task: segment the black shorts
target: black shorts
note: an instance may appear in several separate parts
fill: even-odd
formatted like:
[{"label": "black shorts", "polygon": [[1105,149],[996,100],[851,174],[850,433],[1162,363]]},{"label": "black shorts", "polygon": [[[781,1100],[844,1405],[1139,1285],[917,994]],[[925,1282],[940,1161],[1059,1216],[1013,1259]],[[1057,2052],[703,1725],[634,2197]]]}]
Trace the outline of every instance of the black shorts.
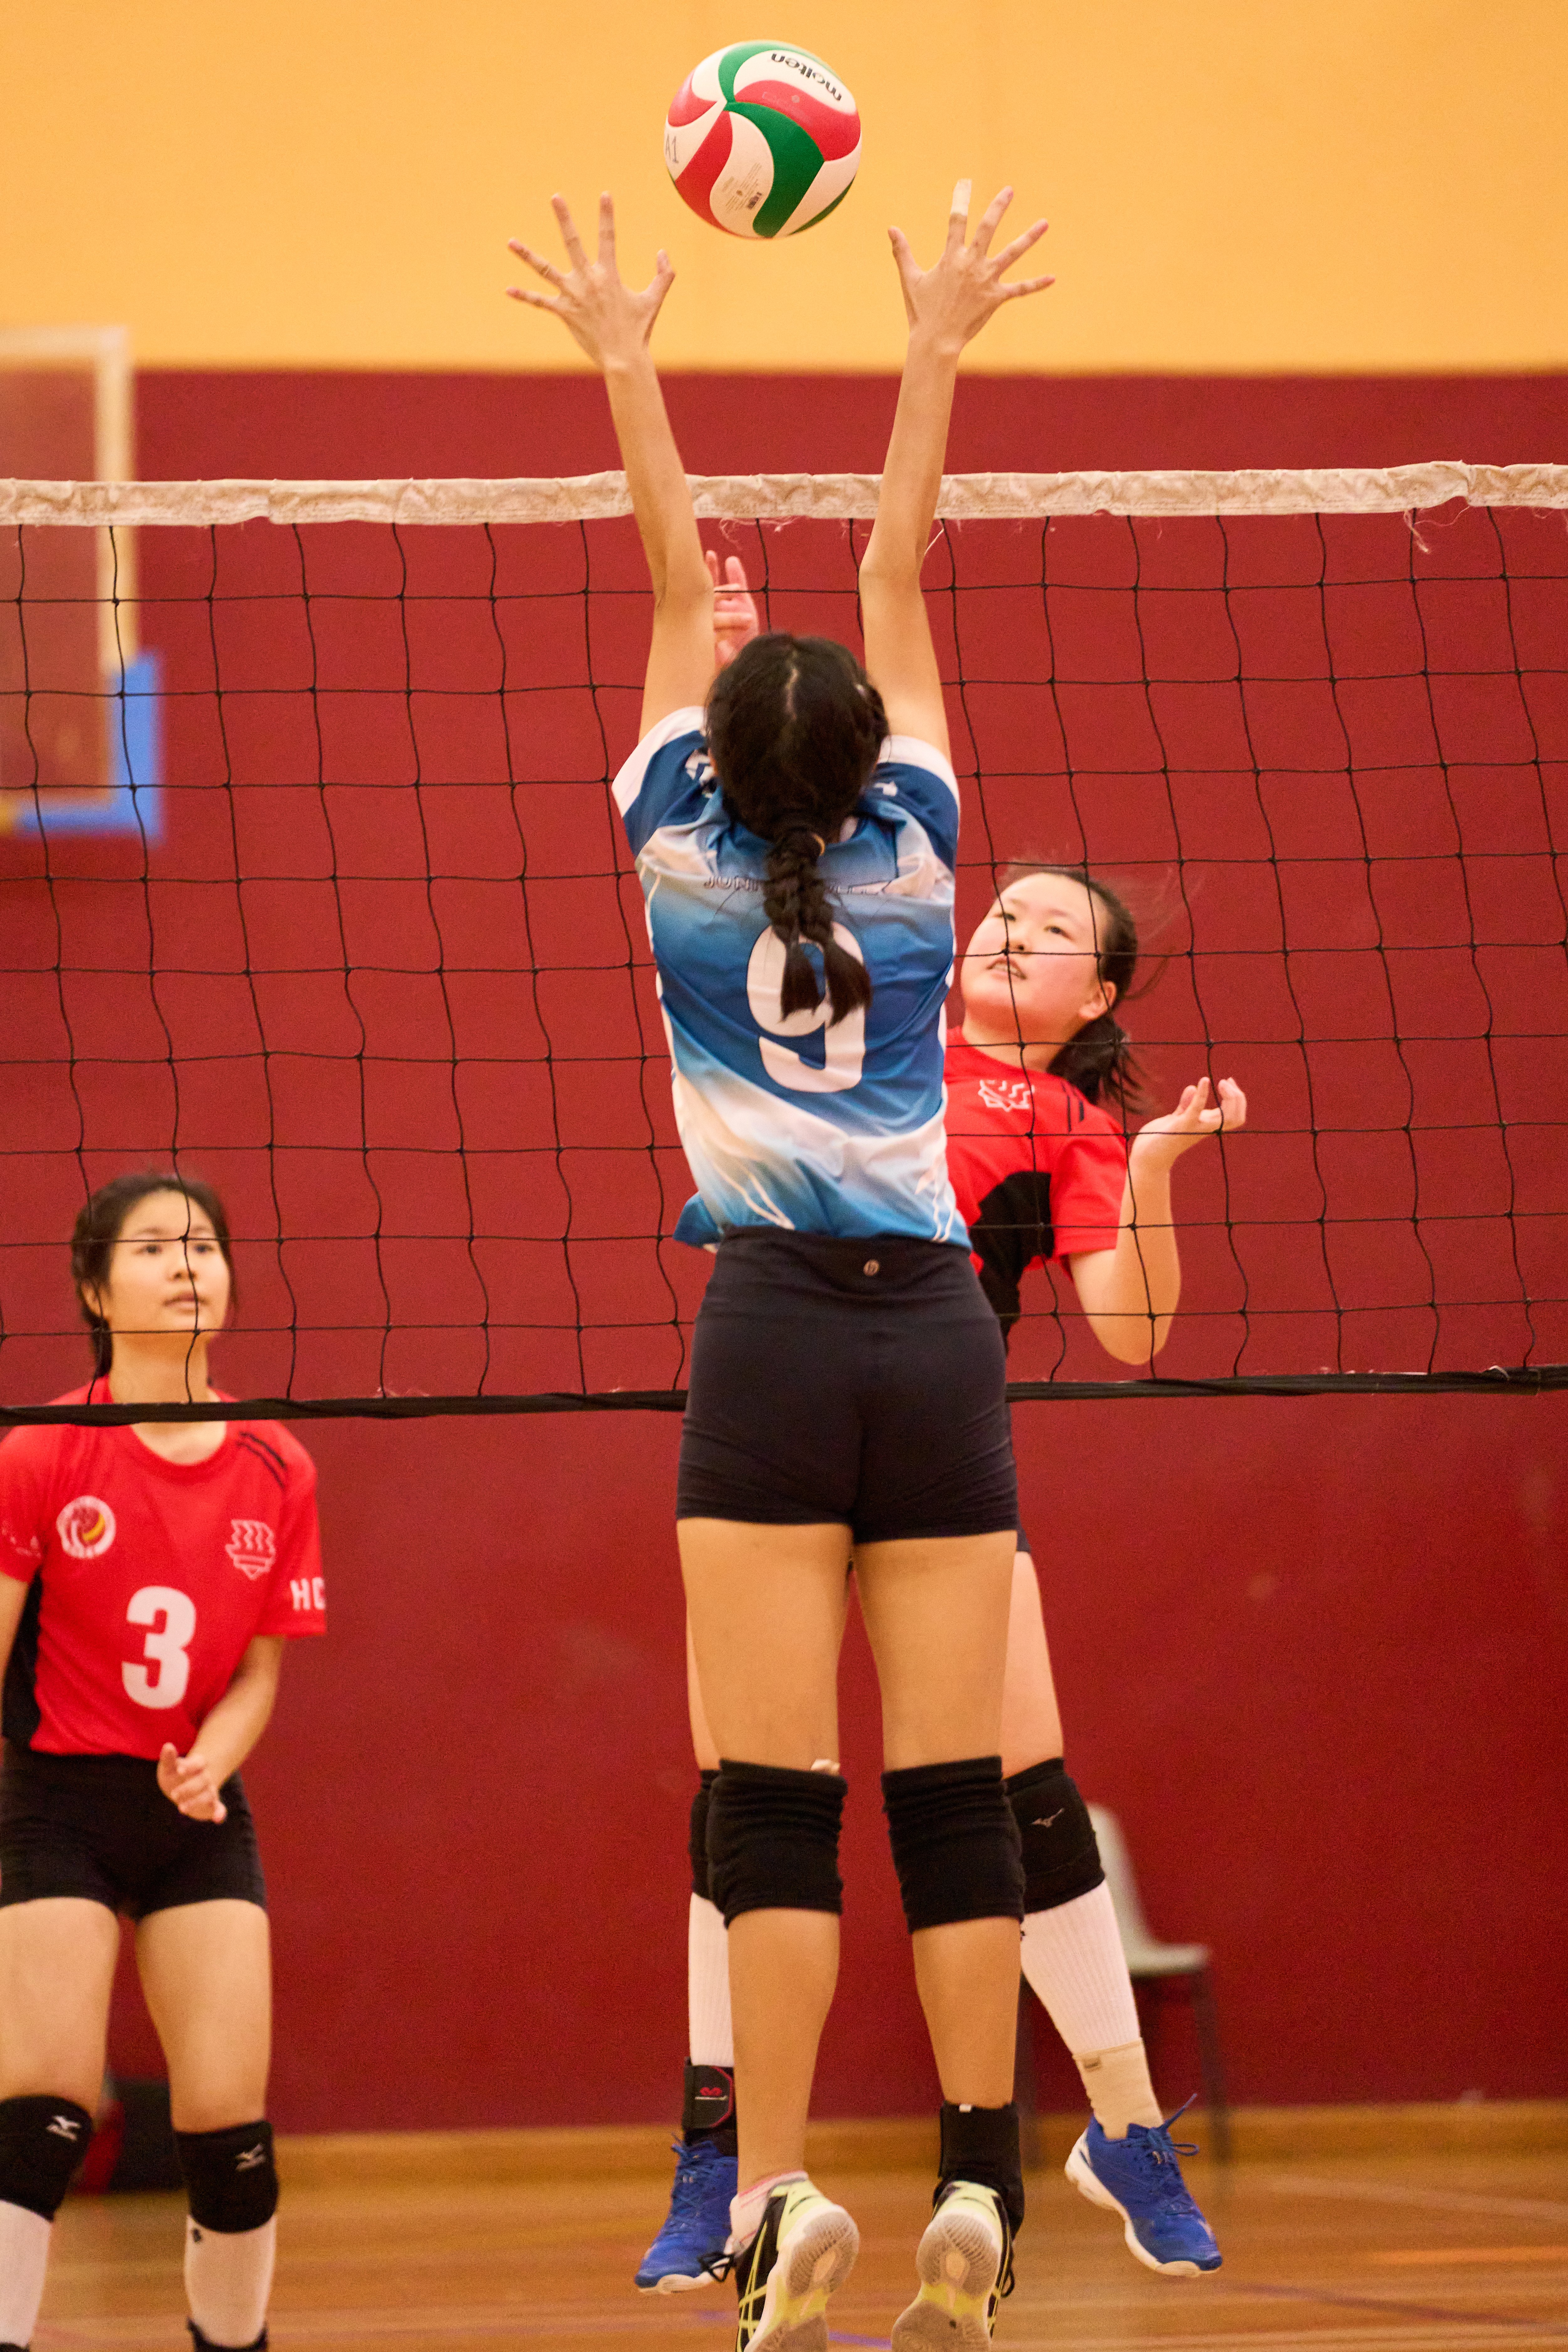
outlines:
[{"label": "black shorts", "polygon": [[847,1523],[856,1542],[962,1537],[1016,1528],[1017,1507],[1002,1333],[963,1248],[893,1235],[858,1239],[746,1229],[721,1243],[695,1328],[678,1486],[677,1516],[758,1524]]},{"label": "black shorts", "polygon": [[7,1740],[0,1785],[0,1907],[47,1897],[69,1896],[93,1900],[138,1920],[155,1911],[216,1899],[241,1899],[267,1906],[253,1818],[237,1773],[222,1785],[227,1817],[222,1824],[195,1822],[181,1814],[158,1788],[153,1762],[120,1755],[58,1755],[26,1749]]}]

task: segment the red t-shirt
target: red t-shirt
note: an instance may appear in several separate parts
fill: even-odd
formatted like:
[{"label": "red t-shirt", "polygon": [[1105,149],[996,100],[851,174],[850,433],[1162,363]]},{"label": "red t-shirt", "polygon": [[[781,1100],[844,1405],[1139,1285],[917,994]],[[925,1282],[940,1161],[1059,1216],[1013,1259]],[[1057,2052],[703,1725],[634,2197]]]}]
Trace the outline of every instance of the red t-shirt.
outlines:
[{"label": "red t-shirt", "polygon": [[983,1286],[1005,1330],[1019,1318],[1021,1278],[1030,1264],[1116,1246],[1127,1169],[1127,1144],[1121,1127],[1065,1078],[1010,1066],[958,1038],[949,1043],[945,1065],[948,1170]]},{"label": "red t-shirt", "polygon": [[[185,1754],[256,1636],[322,1633],[326,1630],[312,1460],[284,1426],[265,1422],[226,1424],[224,1442],[205,1463],[177,1465],[154,1454],[128,1426],[24,1425],[0,1441],[0,1573],[32,1586],[4,1684],[5,1737],[45,1753],[125,1754],[155,1759],[167,1740]],[[89,1401],[85,1388],[58,1401],[68,1404]]]}]

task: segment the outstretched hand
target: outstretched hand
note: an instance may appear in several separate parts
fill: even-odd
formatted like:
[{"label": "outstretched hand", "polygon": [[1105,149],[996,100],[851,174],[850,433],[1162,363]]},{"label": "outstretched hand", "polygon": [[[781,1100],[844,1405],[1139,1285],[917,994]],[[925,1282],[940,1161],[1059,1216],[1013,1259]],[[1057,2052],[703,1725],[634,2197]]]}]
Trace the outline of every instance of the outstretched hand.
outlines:
[{"label": "outstretched hand", "polygon": [[182,1759],[173,1743],[164,1743],[156,1768],[159,1789],[181,1813],[191,1819],[220,1824],[228,1817],[217,1781],[199,1749]]},{"label": "outstretched hand", "polygon": [[1229,1077],[1217,1082],[1217,1101],[1210,1105],[1210,1080],[1206,1076],[1184,1090],[1174,1111],[1144,1123],[1133,1139],[1132,1150],[1141,1165],[1169,1165],[1209,1134],[1236,1131],[1246,1124],[1247,1100],[1242,1089]]},{"label": "outstretched hand", "polygon": [[904,233],[897,227],[889,230],[911,334],[926,335],[954,353],[974,338],[997,310],[1006,302],[1043,290],[1055,282],[1048,275],[1003,285],[1003,273],[1040,240],[1049,224],[1038,219],[994,256],[989,246],[1013,197],[1012,188],[1003,188],[988,207],[971,241],[966,240],[973,183],[962,179],[955,187],[944,248],[929,271],[920,269]]},{"label": "outstretched hand", "polygon": [[726,667],[747,643],[761,634],[761,623],[755,600],[750,590],[742,562],[733,554],[726,558],[721,579],[719,557],[712,550],[707,550],[704,556],[714,590],[713,624],[715,669]]},{"label": "outstretched hand", "polygon": [[627,362],[647,347],[654,322],[675,276],[666,251],[658,250],[655,276],[641,292],[631,290],[621,280],[617,268],[613,202],[607,192],[600,197],[598,249],[596,259],[589,260],[565,199],[557,193],[551,200],[571,268],[566,273],[519,240],[510,240],[509,247],[554,290],[550,296],[531,288],[509,287],[509,297],[557,315],[584,352],[603,370]]}]

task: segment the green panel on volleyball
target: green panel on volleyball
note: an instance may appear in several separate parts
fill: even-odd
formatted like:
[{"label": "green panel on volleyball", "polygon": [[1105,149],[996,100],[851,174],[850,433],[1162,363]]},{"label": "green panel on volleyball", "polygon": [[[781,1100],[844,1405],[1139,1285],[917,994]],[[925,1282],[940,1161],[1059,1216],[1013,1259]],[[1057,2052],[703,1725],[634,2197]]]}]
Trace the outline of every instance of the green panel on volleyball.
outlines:
[{"label": "green panel on volleyball", "polygon": [[780,41],[738,43],[702,60],[677,92],[668,110],[664,143],[667,167],[682,199],[706,221],[737,236],[765,241],[795,234],[833,212],[857,173],[861,141],[859,116],[852,96],[823,60],[812,53]]},{"label": "green panel on volleyball", "polygon": [[[754,56],[766,53],[780,45],[766,40],[734,45],[721,53],[718,65],[718,76],[724,100],[732,105],[735,99],[735,79],[742,68]],[[808,56],[807,52],[796,51],[796,55]]]},{"label": "green panel on volleyball", "polygon": [[816,144],[800,126],[776,110],[752,106],[741,100],[731,103],[731,111],[753,122],[765,141],[773,159],[773,174],[771,191],[755,216],[753,226],[757,237],[773,237],[796,210],[822,169],[824,159]]}]

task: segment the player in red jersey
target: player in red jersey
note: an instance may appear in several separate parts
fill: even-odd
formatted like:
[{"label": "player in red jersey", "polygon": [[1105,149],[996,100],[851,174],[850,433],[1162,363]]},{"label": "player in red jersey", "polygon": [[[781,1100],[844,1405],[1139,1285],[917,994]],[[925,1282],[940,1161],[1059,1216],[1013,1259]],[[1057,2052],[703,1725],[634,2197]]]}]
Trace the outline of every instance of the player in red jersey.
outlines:
[{"label": "player in red jersey", "polygon": [[[1176,1160],[1208,1135],[1245,1125],[1246,1097],[1230,1079],[1187,1087],[1174,1111],[1128,1132],[1142,1090],[1128,1036],[1114,1013],[1135,977],[1139,943],[1131,913],[1106,884],[1071,867],[1014,866],[961,962],[964,1021],[946,1056],[948,1167],[981,1280],[1005,1331],[1018,1319],[1021,1277],[1037,1260],[1066,1263],[1096,1339],[1119,1361],[1146,1365],[1164,1344],[1181,1292],[1170,1180]],[[1015,1570],[1003,1716],[1004,1769],[1022,1840],[1026,1876],[1023,1970],[1074,2056],[1094,2112],[1068,2162],[1069,2176],[1087,2197],[1119,2212],[1130,2250],[1149,2267],[1179,2277],[1218,2268],[1219,2250],[1182,2183],[1176,2148],[1152,2090],[1130,1979],[1088,1810],[1063,1764],[1061,1726],[1034,1563],[1021,1532]],[[721,2272],[733,2132],[733,2084],[723,1920],[706,1895],[705,1798],[717,1762],[689,1648],[689,1698],[701,1786],[692,1806],[689,1951],[689,2048],[677,2177],[668,2216],[637,2274],[642,2292],[677,2292],[700,2285]],[[731,557],[723,583],[711,559],[721,660],[757,625],[740,563]]]},{"label": "player in red jersey", "polygon": [[[285,1639],[325,1630],[312,1463],[293,1436],[277,1423],[149,1422],[120,1426],[25,1425],[0,1443],[0,1658],[5,1664],[5,1770],[0,1784],[0,2352],[26,2352],[43,2289],[52,2221],[90,2133],[102,2075],[121,1911],[134,1919],[140,1979],[168,2063],[174,2137],[190,2203],[184,2265],[191,2332],[197,2347],[263,2347],[275,2247],[276,2171],[265,2104],[270,2039],[270,1959],[263,1877],[238,1768],[264,1731],[276,1696]],[[230,1308],[233,1267],[224,1207],[209,1187],[174,1176],[132,1176],[104,1184],[77,1219],[71,1266],[97,1357],[93,1381],[60,1403],[216,1402],[206,1358]]]}]

